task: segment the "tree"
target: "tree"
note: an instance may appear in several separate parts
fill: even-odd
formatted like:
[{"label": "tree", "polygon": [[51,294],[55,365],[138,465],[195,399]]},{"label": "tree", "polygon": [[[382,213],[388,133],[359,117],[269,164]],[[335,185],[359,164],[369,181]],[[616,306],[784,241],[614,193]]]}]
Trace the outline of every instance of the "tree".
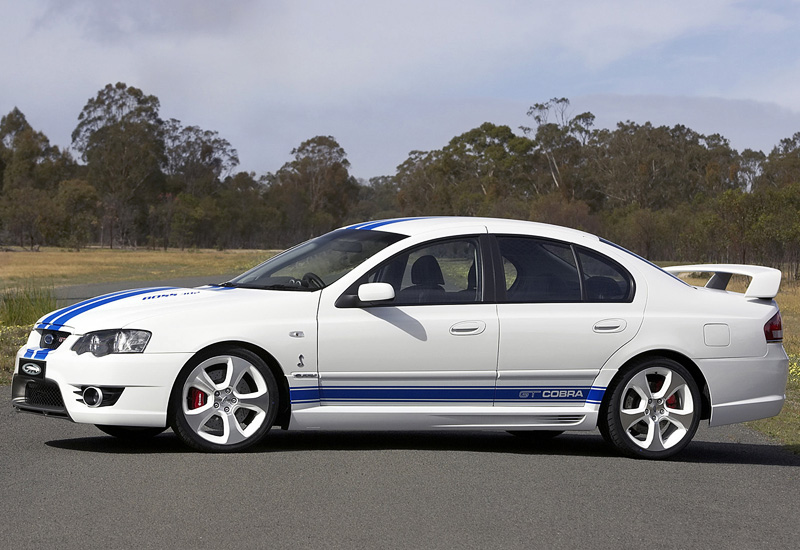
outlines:
[{"label": "tree", "polygon": [[120,82],[115,85],[109,84],[85,105],[79,116],[79,122],[72,135],[73,147],[80,152],[88,167],[88,180],[99,192],[103,205],[103,226],[108,228],[110,245],[117,242],[135,245],[138,237],[137,228],[137,219],[146,217],[146,205],[156,196],[155,185],[161,177],[160,167],[164,161],[163,123],[159,117],[159,100],[154,96],[145,94],[140,90]]},{"label": "tree", "polygon": [[55,201],[56,209],[60,218],[61,235],[60,242],[71,248],[79,249],[91,242],[99,224],[98,212],[99,198],[96,189],[83,179],[72,179],[60,182]]},{"label": "tree", "polygon": [[760,187],[783,187],[800,182],[800,131],[790,137],[782,139],[773,149],[762,164],[763,171],[761,177],[757,181]]},{"label": "tree", "polygon": [[174,179],[180,190],[198,196],[212,193],[218,190],[220,181],[230,175],[232,171],[239,163],[238,153],[225,138],[221,138],[216,131],[203,130],[196,126],[182,127],[180,121],[171,118],[164,125],[165,149],[165,175]]},{"label": "tree", "polygon": [[280,238],[281,243],[289,244],[341,226],[358,197],[358,184],[349,173],[349,163],[344,150],[332,136],[317,136],[304,142],[298,147],[292,150],[293,160],[285,164],[275,175],[265,179],[269,186],[268,199],[281,211],[284,231]]},{"label": "tree", "polygon": [[32,247],[57,239],[57,214],[53,206],[53,198],[60,182],[74,174],[76,166],[69,153],[60,151],[58,147],[52,146],[46,136],[32,128],[21,111],[15,108],[0,120],[0,162],[2,166],[2,180],[0,184],[0,197],[3,207],[0,211],[0,223],[20,245],[27,244]]},{"label": "tree", "polygon": [[525,202],[539,193],[535,180],[536,156],[533,142],[525,136],[516,136],[508,126],[499,126],[485,122],[479,127],[453,138],[443,149],[430,152],[412,151],[406,161],[398,167],[396,182],[398,186],[398,200],[403,212],[410,215],[429,214],[456,215],[498,215],[498,205],[507,213],[509,209],[522,212],[526,211]]},{"label": "tree", "polygon": [[[536,123],[535,131],[530,127],[521,127],[526,136],[533,134],[537,149],[546,159],[547,173],[552,187],[559,190],[566,199],[583,198],[583,192],[579,171],[584,159],[582,149],[589,141],[592,135],[595,116],[589,112],[582,113],[574,117],[570,117],[569,112],[570,101],[566,98],[553,98],[545,103],[537,103],[530,107],[527,113]],[[550,186],[541,180],[537,187],[543,191]]]}]

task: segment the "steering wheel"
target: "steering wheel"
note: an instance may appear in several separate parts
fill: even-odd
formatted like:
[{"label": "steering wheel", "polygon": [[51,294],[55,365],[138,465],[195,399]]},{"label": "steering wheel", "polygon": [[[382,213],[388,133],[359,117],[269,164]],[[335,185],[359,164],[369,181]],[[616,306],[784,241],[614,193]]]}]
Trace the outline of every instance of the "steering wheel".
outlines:
[{"label": "steering wheel", "polygon": [[325,283],[319,276],[312,272],[308,272],[302,276],[302,281],[306,283],[309,288],[313,285],[317,288],[321,289],[325,287]]}]

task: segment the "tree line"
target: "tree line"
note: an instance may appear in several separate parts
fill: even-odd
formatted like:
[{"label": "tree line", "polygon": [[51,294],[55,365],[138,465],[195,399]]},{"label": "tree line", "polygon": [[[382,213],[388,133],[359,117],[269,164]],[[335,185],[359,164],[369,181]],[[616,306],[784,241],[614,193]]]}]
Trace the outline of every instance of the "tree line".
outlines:
[{"label": "tree line", "polygon": [[30,247],[53,245],[79,249],[90,244],[114,247],[154,247],[281,248],[351,222],[397,216],[428,215],[498,216],[555,223],[600,234],[649,258],[666,261],[746,262],[779,265],[798,275],[800,255],[800,132],[780,141],[769,154],[748,149],[740,153],[720,134],[702,135],[680,124],[671,127],[625,121],[610,129],[595,128],[593,113],[571,114],[569,99],[557,98],[532,105],[527,113],[531,125],[515,129],[487,122],[454,138],[438,151],[412,151],[394,174],[359,181],[351,175],[346,152],[332,136],[314,136],[291,150],[292,159],[275,172],[259,175],[235,170],[239,164],[237,150],[218,133],[161,117],[159,99],[125,83],[107,85],[84,105],[72,136],[71,152],[54,146],[16,108],[0,119],[0,243]]}]

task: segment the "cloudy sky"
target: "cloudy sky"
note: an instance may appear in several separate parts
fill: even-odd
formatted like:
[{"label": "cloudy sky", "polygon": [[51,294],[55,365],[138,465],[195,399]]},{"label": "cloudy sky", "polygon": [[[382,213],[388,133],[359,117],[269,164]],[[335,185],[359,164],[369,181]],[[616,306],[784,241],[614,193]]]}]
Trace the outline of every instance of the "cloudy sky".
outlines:
[{"label": "cloudy sky", "polygon": [[365,178],[393,173],[410,151],[441,148],[453,137],[487,121],[516,128],[532,123],[525,113],[530,105],[555,97],[569,97],[573,114],[591,110],[598,126],[611,127],[624,120],[661,125],[683,124],[703,134],[720,133],[736,148],[769,151],[782,139],[800,131],[800,0],[755,1],[711,0],[632,1],[574,0],[275,1],[237,0],[0,0],[0,116],[18,106],[35,129],[43,131],[54,144],[67,148],[81,108],[107,83],[125,82],[161,99],[161,116],[218,132],[240,152],[240,169],[260,174],[277,170],[301,142],[317,135],[333,135],[348,153],[354,175]]}]

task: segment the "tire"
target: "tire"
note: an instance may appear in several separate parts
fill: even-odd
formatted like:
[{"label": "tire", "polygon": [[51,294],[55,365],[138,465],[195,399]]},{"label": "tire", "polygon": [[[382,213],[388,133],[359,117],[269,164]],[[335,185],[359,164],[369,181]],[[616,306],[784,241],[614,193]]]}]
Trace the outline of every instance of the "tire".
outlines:
[{"label": "tire", "polygon": [[173,430],[189,447],[208,452],[230,452],[241,451],[259,442],[271,428],[278,410],[278,387],[272,372],[261,358],[249,350],[229,346],[196,356],[184,367],[175,382],[170,400],[170,416]]},{"label": "tire", "polygon": [[128,441],[137,441],[150,439],[158,435],[167,429],[166,427],[136,427],[124,426],[102,425],[95,425],[99,430],[111,436]]},{"label": "tire", "polygon": [[622,371],[619,378],[610,388],[610,397],[600,410],[600,430],[603,437],[624,455],[637,458],[662,459],[675,455],[686,447],[696,432],[701,414],[701,399],[698,385],[687,369],[675,361],[665,358],[650,358],[634,364]]},{"label": "tire", "polygon": [[533,442],[541,442],[548,441],[563,433],[563,430],[515,430],[507,432],[510,434]]}]

